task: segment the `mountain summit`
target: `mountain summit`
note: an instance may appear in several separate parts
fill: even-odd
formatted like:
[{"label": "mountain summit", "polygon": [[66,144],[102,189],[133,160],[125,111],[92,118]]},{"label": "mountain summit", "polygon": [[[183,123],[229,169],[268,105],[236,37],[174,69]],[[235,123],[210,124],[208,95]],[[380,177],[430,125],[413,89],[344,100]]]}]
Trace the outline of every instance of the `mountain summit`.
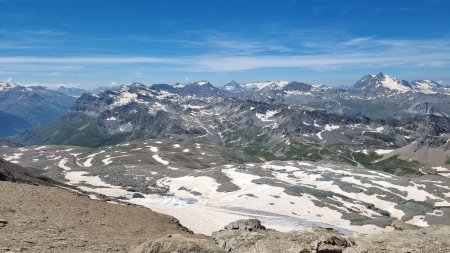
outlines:
[{"label": "mountain summit", "polygon": [[13,88],[15,88],[17,85],[13,83],[7,82],[3,83],[5,82],[0,82],[0,92],[3,91]]},{"label": "mountain summit", "polygon": [[375,96],[380,95],[389,95],[401,93],[405,93],[411,91],[411,87],[407,81],[399,81],[397,78],[386,75],[381,72],[376,75],[367,75],[362,78],[355,83],[352,89],[366,93],[371,94]]}]

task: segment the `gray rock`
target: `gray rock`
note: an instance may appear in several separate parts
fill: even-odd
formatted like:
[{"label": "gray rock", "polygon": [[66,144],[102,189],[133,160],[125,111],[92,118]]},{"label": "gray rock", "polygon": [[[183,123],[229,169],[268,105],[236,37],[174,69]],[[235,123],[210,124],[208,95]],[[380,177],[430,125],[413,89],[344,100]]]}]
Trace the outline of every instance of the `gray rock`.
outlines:
[{"label": "gray rock", "polygon": [[143,194],[136,192],[132,194],[132,198],[145,198],[145,196]]},{"label": "gray rock", "polygon": [[226,250],[226,251],[230,251],[242,243],[253,242],[260,237],[259,236],[258,232],[266,230],[264,226],[262,226],[260,221],[256,219],[244,219],[235,221],[225,226],[221,231],[213,232],[212,236],[218,246]]},{"label": "gray rock", "polygon": [[287,252],[316,253],[320,252],[335,253],[363,253],[394,252],[450,252],[450,226],[433,226],[425,228],[417,228],[417,227],[398,220],[394,220],[392,225],[398,230],[392,232],[380,234],[366,235],[359,235],[353,238],[345,236],[334,230],[329,228],[314,227],[303,231],[294,231],[285,233],[263,228],[258,220],[240,220],[227,225],[224,229],[213,234],[214,239],[219,246],[229,252],[238,253],[280,253]]},{"label": "gray rock", "polygon": [[8,221],[0,219],[0,227],[3,227],[7,225],[8,223]]},{"label": "gray rock", "polygon": [[206,239],[192,238],[187,237],[177,234],[172,235],[168,235],[167,237],[147,241],[131,250],[130,253],[221,253],[226,251],[219,248],[211,241]]},{"label": "gray rock", "polygon": [[332,229],[318,228],[313,228],[309,230],[296,232],[284,233],[272,230],[267,230],[261,224],[259,220],[251,219],[249,220],[242,220],[236,221],[225,226],[223,230],[213,233],[213,237],[217,245],[229,252],[267,253],[296,252],[341,252],[345,248],[353,245],[353,241]]},{"label": "gray rock", "polygon": [[391,225],[397,230],[415,230],[420,228],[420,227],[410,224],[404,222],[398,219],[394,219]]}]

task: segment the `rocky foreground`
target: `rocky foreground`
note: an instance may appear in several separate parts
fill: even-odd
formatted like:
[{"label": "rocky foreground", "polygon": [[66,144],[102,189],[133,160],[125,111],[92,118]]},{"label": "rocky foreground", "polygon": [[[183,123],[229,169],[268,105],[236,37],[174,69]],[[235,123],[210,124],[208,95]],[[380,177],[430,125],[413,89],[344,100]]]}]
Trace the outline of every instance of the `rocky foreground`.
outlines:
[{"label": "rocky foreground", "polygon": [[0,181],[0,252],[127,252],[133,247],[149,239],[154,239],[172,234],[180,234],[186,237],[204,238],[201,236],[193,235],[174,218],[169,216],[154,212],[149,209],[132,205],[124,205],[108,203],[104,200],[93,200],[88,197],[75,192],[55,187],[39,186]]},{"label": "rocky foreground", "polygon": [[332,229],[328,228],[315,227],[304,231],[296,231],[285,233],[267,229],[257,220],[240,220],[227,225],[224,229],[213,234],[215,245],[204,239],[198,239],[186,238],[181,235],[172,235],[155,240],[150,240],[132,250],[131,253],[182,252],[197,252],[201,253],[212,252],[257,253],[281,253],[285,252],[294,253],[314,253],[318,252],[329,253],[369,253],[392,252],[450,252],[450,226],[436,226],[425,228],[418,228],[396,221],[397,231],[378,235],[347,237]]},{"label": "rocky foreground", "polygon": [[107,200],[92,200],[86,196],[56,187],[39,186],[0,181],[0,252],[121,252],[144,253],[183,252],[257,252],[265,253],[288,252],[450,252],[450,226],[435,226],[418,229],[413,226],[398,222],[395,226],[398,230],[393,232],[376,235],[351,237],[347,237],[332,229],[315,227],[308,230],[284,233],[264,228],[258,220],[243,220],[231,223],[222,230],[214,233],[213,238],[201,235],[192,234],[175,219],[138,206],[107,203]]}]

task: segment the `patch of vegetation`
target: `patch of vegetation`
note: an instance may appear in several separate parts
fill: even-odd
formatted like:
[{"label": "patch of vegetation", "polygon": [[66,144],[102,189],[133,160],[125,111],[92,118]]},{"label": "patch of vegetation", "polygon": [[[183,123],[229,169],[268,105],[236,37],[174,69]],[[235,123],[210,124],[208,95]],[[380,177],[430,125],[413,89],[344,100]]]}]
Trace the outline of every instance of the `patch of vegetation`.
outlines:
[{"label": "patch of vegetation", "polygon": [[378,170],[397,175],[406,176],[412,177],[421,175],[421,173],[417,170],[420,166],[419,162],[413,161],[408,161],[401,159],[397,158],[400,156],[396,155],[387,159],[371,164],[367,165],[368,169]]},{"label": "patch of vegetation", "polygon": [[285,157],[284,155],[283,160],[300,160],[317,161],[323,159],[323,158],[320,154],[318,149],[312,146],[301,144],[298,144],[294,145],[286,146],[284,149]]},{"label": "patch of vegetation", "polygon": [[360,164],[364,166],[370,166],[373,162],[382,157],[376,153],[372,151],[367,154],[360,152],[358,152],[352,153],[353,158]]}]

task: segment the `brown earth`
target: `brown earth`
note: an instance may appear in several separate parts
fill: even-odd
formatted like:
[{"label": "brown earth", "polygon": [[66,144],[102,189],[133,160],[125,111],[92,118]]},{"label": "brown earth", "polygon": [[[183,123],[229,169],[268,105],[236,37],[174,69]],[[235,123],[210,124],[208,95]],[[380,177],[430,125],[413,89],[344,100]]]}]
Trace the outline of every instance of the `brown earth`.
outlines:
[{"label": "brown earth", "polygon": [[154,212],[149,209],[132,205],[112,204],[97,200],[93,200],[88,197],[57,187],[39,186],[0,181],[0,252],[127,252],[132,248],[150,239],[154,239],[173,234],[180,234],[186,237],[206,238],[212,240],[206,236],[194,235],[181,225],[175,218]]}]

